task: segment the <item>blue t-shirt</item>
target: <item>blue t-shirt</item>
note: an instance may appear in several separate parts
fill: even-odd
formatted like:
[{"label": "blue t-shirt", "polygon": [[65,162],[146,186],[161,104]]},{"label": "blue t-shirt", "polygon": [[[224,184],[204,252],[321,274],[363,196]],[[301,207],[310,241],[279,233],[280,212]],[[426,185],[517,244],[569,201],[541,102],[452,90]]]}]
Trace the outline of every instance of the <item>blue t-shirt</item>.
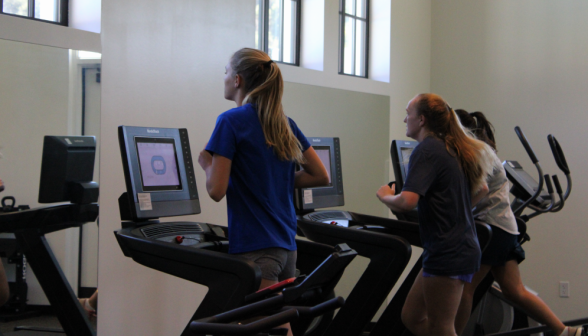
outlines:
[{"label": "blue t-shirt", "polygon": [[[268,146],[255,108],[250,103],[223,113],[218,117],[215,128],[205,150],[232,160],[229,184],[226,195],[227,203],[230,253],[240,253],[275,247],[291,250],[296,250],[295,238],[297,222],[293,202],[295,162],[281,160],[275,155],[273,147]],[[293,120],[289,119],[291,129],[302,145],[302,152],[306,151],[310,146],[306,138]]]},{"label": "blue t-shirt", "polygon": [[477,237],[472,212],[469,183],[456,157],[449,153],[444,142],[434,137],[427,137],[415,148],[410,157],[407,177],[402,191],[410,191],[420,195],[418,203],[419,226],[423,250],[423,268],[427,273],[447,276],[471,274],[479,270],[481,253]]}]

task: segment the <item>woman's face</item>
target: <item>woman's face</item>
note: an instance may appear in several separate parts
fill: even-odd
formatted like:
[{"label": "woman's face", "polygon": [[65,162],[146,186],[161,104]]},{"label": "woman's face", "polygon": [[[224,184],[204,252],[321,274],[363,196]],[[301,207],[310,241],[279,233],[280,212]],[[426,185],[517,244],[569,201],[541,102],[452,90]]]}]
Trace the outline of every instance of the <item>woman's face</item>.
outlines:
[{"label": "woman's face", "polygon": [[422,116],[419,116],[416,107],[418,100],[417,96],[411,100],[407,106],[406,111],[407,113],[404,121],[406,124],[406,136],[417,140],[418,135],[422,127],[423,126],[421,122],[423,118]]},{"label": "woman's face", "polygon": [[225,99],[234,101],[237,87],[236,89],[236,76],[233,72],[233,70],[231,66],[231,62],[229,61],[227,65],[225,67],[225,73],[224,84],[225,86],[224,91],[224,95]]}]

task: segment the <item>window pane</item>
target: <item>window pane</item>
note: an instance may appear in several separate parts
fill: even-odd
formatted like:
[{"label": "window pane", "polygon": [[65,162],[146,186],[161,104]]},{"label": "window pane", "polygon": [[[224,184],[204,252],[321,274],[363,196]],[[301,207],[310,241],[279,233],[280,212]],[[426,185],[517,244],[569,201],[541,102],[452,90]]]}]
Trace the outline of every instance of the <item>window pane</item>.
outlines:
[{"label": "window pane", "polygon": [[360,20],[356,20],[356,36],[355,40],[356,44],[355,53],[355,74],[359,76],[365,76],[365,53],[366,47],[365,30],[366,26],[365,22]]},{"label": "window pane", "polygon": [[3,3],[3,8],[2,10],[4,13],[20,15],[24,16],[28,16],[28,0],[4,0]]},{"label": "window pane", "polygon": [[256,0],[255,13],[255,23],[256,27],[255,38],[255,45],[256,49],[261,49],[262,47],[261,42],[262,36],[262,32],[263,30],[261,25],[263,21],[263,18],[261,17],[262,1],[264,0]]},{"label": "window pane", "polygon": [[346,16],[344,26],[344,67],[343,72],[347,74],[353,74],[354,54],[353,50],[354,28],[354,20]]},{"label": "window pane", "polygon": [[357,16],[362,18],[366,18],[366,8],[367,0],[356,0],[357,2]]},{"label": "window pane", "polygon": [[52,21],[58,21],[58,0],[35,0],[35,12],[34,17],[40,19]]},{"label": "window pane", "polygon": [[268,53],[271,59],[281,61],[280,53],[281,49],[281,45],[282,19],[282,0],[269,0],[269,26],[268,31]]},{"label": "window pane", "polygon": [[353,15],[355,15],[356,1],[357,0],[345,0],[345,13]]},{"label": "window pane", "polygon": [[296,26],[296,18],[297,0],[285,0],[284,17],[284,33],[283,48],[284,46],[283,62],[290,63],[295,63],[296,59],[296,35],[297,31]]}]

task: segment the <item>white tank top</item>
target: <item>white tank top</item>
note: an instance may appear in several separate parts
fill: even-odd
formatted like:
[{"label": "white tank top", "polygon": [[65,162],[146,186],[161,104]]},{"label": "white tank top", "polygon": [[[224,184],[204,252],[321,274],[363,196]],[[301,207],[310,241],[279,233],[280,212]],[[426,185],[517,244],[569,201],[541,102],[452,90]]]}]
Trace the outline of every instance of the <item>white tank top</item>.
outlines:
[{"label": "white tank top", "polygon": [[500,160],[495,154],[494,158],[495,162],[495,167],[492,175],[487,180],[489,191],[488,195],[477,204],[472,211],[475,219],[500,228],[511,234],[519,234],[515,217],[510,207],[509,191],[510,187],[505,171],[500,162]]}]

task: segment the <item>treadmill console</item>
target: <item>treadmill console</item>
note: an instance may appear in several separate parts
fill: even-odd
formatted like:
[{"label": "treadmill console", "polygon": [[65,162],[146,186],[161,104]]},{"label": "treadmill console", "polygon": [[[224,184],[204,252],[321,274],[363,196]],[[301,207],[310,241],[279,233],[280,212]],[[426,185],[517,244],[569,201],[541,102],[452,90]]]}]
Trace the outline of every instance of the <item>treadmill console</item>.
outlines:
[{"label": "treadmill console", "polygon": [[[503,167],[505,168],[506,174],[509,180],[513,185],[510,191],[517,199],[524,201],[529,199],[537,192],[538,186],[538,182],[523,169],[519,162],[510,160],[503,161]],[[551,198],[549,194],[542,190],[540,194],[534,202],[535,205],[545,207],[550,204]]]},{"label": "treadmill console", "polygon": [[344,205],[344,198],[342,174],[340,146],[339,138],[313,137],[308,137],[307,139],[316,152],[326,169],[329,176],[329,183],[327,186],[311,188],[297,188],[295,191],[295,208],[300,211],[329,207],[340,206]]},{"label": "treadmill console", "polygon": [[392,145],[390,150],[391,154],[392,163],[395,176],[396,190],[397,195],[401,191],[408,172],[408,165],[410,157],[414,148],[418,145],[418,141],[397,140],[393,140]]},{"label": "treadmill console", "polygon": [[[395,193],[398,194],[401,192],[408,173],[408,166],[410,157],[414,149],[418,145],[418,141],[397,140],[393,140],[391,146],[390,150],[393,168],[395,176]],[[400,213],[393,212],[396,217],[400,220],[403,220],[418,223],[418,212],[416,208],[408,212]]]},{"label": "treadmill console", "polygon": [[193,166],[187,130],[166,128],[119,126],[118,133],[127,190],[119,199],[119,205],[121,209],[121,219],[138,221],[162,217],[197,214],[201,212]]}]

